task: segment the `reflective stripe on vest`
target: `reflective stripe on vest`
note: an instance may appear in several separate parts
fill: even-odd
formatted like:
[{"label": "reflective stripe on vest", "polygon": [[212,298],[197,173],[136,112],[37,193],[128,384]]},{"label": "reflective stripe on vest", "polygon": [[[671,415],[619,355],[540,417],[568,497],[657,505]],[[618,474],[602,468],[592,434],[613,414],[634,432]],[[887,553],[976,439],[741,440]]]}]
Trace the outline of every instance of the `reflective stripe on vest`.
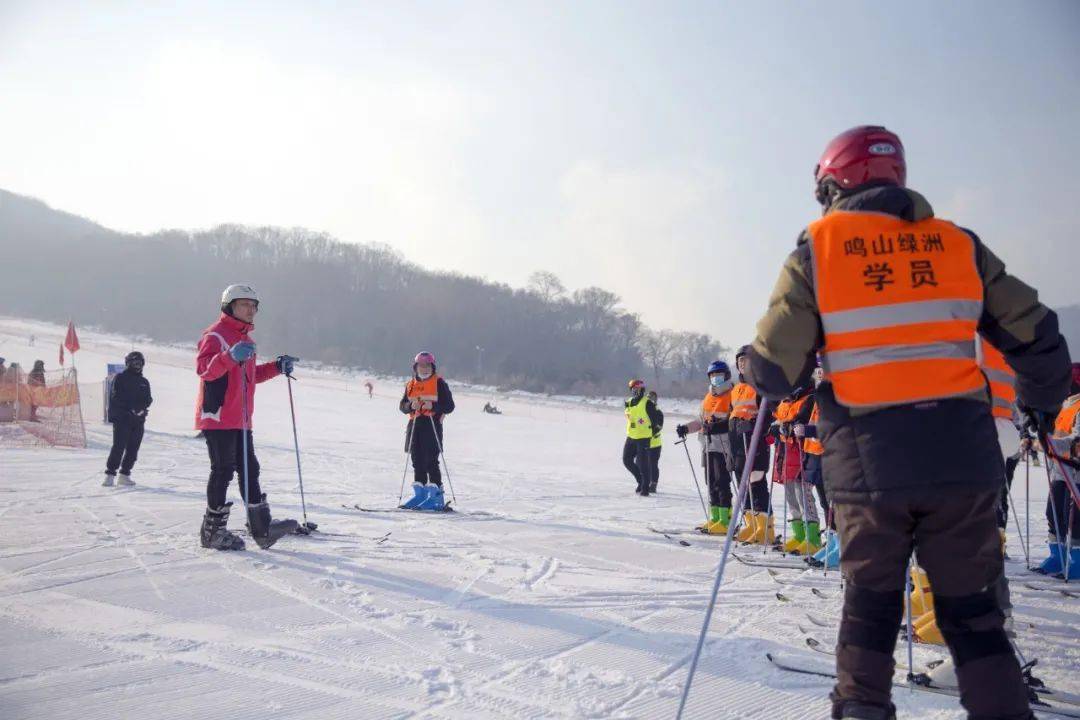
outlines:
[{"label": "reflective stripe on vest", "polygon": [[979,338],[980,364],[989,383],[992,399],[992,415],[1011,420],[1014,415],[1014,407],[1017,397],[1015,386],[1015,373],[1007,363],[1002,353],[980,336]]},{"label": "reflective stripe on vest", "polygon": [[[439,376],[434,374],[425,380],[412,379],[407,383],[406,390],[407,397],[411,400],[418,399],[432,403],[436,402],[438,398],[438,384]],[[410,417],[414,418],[418,416],[429,416],[433,414],[431,410],[418,410],[410,413]]]},{"label": "reflective stripe on vest", "polygon": [[977,393],[987,385],[976,360],[975,331],[982,309],[983,286],[974,259],[975,244],[971,237],[951,223],[933,218],[912,223],[881,213],[834,211],[809,226],[814,288],[824,333],[821,365],[839,403],[849,407],[900,405]]},{"label": "reflective stripe on vest", "polygon": [[[804,440],[803,447],[804,451],[810,454],[817,455],[823,455],[824,449],[819,437],[809,437]],[[808,424],[816,429],[820,416],[819,405],[815,404],[810,416]]]},{"label": "reflective stripe on vest", "polygon": [[652,437],[652,427],[647,411],[647,398],[644,396],[634,404],[634,399],[627,400],[624,412],[627,418],[627,436],[632,439],[644,439]]},{"label": "reflective stripe on vest", "polygon": [[715,395],[711,392],[707,392],[702,402],[701,407],[702,420],[706,420],[711,418],[723,420],[728,418],[731,412],[731,397],[730,392],[723,393],[719,395]]},{"label": "reflective stripe on vest", "polygon": [[1070,397],[1066,400],[1055,422],[1055,430],[1054,435],[1059,438],[1072,436],[1076,431],[1077,418],[1080,413],[1080,393]]},{"label": "reflective stripe on vest", "polygon": [[731,394],[731,401],[732,407],[731,414],[731,418],[750,419],[756,418],[757,413],[757,397],[755,389],[747,383],[739,382],[733,388]]}]

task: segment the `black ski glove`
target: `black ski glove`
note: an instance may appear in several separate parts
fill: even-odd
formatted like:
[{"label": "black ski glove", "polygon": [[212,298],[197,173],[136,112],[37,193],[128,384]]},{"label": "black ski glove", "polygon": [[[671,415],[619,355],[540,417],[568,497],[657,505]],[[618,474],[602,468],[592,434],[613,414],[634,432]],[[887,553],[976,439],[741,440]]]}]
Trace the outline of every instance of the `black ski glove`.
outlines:
[{"label": "black ski glove", "polygon": [[1025,418],[1025,430],[1036,434],[1036,437],[1041,438],[1045,436],[1053,436],[1054,430],[1054,426],[1058,411],[1047,411],[1024,407],[1020,407],[1021,412]]},{"label": "black ski glove", "polygon": [[685,439],[688,434],[688,426],[681,424],[676,426],[676,432],[677,436],[681,439]]},{"label": "black ski glove", "polygon": [[276,358],[275,363],[279,372],[284,375],[291,376],[295,363],[299,361],[299,358],[288,355],[281,355]]}]

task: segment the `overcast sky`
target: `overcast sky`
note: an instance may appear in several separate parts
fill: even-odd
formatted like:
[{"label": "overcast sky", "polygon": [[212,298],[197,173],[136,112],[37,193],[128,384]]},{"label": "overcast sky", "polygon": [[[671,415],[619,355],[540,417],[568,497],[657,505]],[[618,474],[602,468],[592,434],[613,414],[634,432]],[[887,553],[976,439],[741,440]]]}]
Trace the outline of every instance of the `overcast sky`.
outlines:
[{"label": "overcast sky", "polygon": [[518,286],[537,268],[555,271],[571,289],[594,284],[614,290],[651,325],[708,331],[733,346],[748,341],[782,262],[801,227],[816,217],[811,171],[826,140],[851,125],[879,122],[900,133],[908,149],[909,184],[927,195],[939,215],[973,229],[1052,305],[1080,302],[1076,272],[1080,253],[1080,2],[734,3],[536,2],[27,2],[0,0],[0,186],[121,230],[147,232],[165,227],[202,228],[225,222],[309,227],[351,242],[383,241],[425,267],[467,272]]}]

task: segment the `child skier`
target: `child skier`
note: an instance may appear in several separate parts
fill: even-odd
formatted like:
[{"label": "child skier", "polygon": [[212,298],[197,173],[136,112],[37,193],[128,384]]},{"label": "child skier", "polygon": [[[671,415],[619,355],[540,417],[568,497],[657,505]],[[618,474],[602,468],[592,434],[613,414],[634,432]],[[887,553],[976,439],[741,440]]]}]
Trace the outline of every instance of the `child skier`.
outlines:
[{"label": "child skier", "polygon": [[434,354],[422,351],[415,356],[413,366],[413,377],[407,382],[399,407],[401,412],[409,416],[406,432],[405,451],[410,454],[414,473],[413,496],[400,507],[407,509],[439,511],[447,510],[442,486],[439,459],[443,445],[443,418],[454,411],[455,405],[451,392],[446,382],[438,375]]},{"label": "child skier", "polygon": [[726,362],[718,360],[711,363],[707,371],[709,388],[702,400],[700,418],[685,425],[676,426],[676,434],[683,439],[691,432],[697,432],[702,454],[702,462],[705,472],[710,504],[708,521],[698,528],[701,532],[712,534],[726,534],[731,520],[731,509],[732,497],[729,464],[731,454],[730,425],[732,383],[730,370]]}]

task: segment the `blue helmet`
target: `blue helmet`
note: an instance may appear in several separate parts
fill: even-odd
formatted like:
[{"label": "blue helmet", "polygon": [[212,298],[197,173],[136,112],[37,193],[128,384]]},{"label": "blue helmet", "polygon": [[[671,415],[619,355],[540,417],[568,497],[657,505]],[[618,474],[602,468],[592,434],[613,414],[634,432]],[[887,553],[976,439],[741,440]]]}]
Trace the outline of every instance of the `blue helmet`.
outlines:
[{"label": "blue helmet", "polygon": [[730,369],[726,362],[719,360],[714,360],[709,366],[707,373],[707,375],[712,375],[716,373],[722,373],[727,381],[731,376]]}]

